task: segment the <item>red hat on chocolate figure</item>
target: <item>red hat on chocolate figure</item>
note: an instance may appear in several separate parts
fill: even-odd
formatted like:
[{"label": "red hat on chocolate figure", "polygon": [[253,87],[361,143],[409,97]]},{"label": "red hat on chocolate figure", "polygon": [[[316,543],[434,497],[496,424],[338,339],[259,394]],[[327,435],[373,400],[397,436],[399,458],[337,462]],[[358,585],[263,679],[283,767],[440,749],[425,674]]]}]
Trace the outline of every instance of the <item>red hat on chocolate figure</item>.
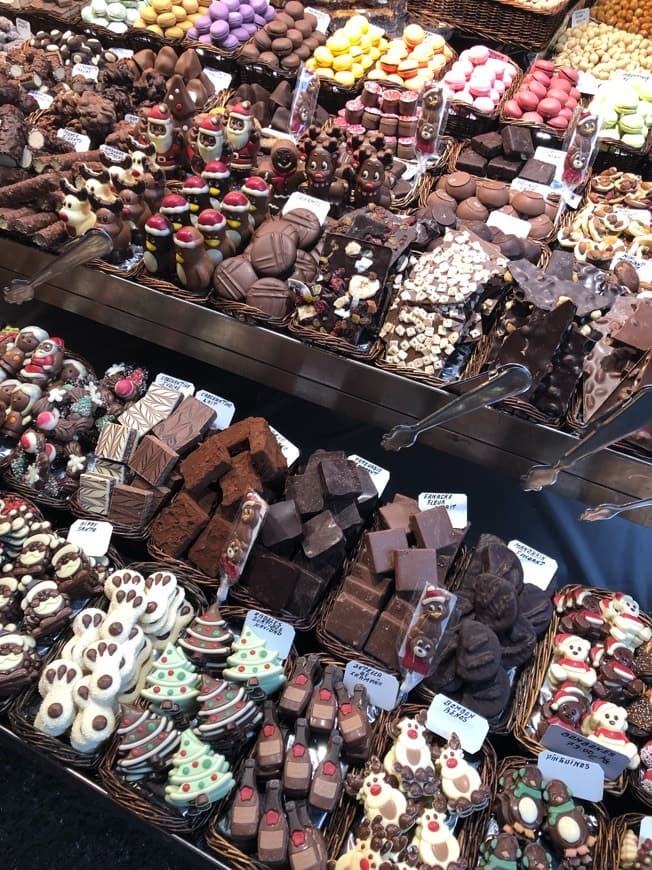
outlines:
[{"label": "red hat on chocolate figure", "polygon": [[264,179],[258,176],[251,176],[243,182],[241,190],[245,195],[260,196],[269,194],[269,188]]},{"label": "red hat on chocolate figure", "polygon": [[221,213],[213,209],[205,209],[199,214],[197,225],[202,231],[216,231],[226,226],[226,219]]},{"label": "red hat on chocolate figure", "polygon": [[153,235],[162,236],[169,235],[172,230],[172,226],[169,220],[163,214],[153,214],[146,222],[145,227],[145,231]]},{"label": "red hat on chocolate figure", "polygon": [[189,209],[189,204],[185,198],[179,194],[169,194],[162,199],[160,208],[168,213],[181,213]]},{"label": "red hat on chocolate figure", "polygon": [[203,194],[208,194],[208,185],[205,179],[197,176],[188,176],[182,184],[182,191],[186,194],[193,194],[195,195],[205,193]]},{"label": "red hat on chocolate figure", "polygon": [[444,603],[448,600],[446,594],[440,589],[436,587],[428,587],[424,593],[422,600],[422,605],[424,606],[436,603]]},{"label": "red hat on chocolate figure", "polygon": [[218,115],[210,114],[202,119],[198,126],[200,130],[217,136],[223,133],[223,127],[222,120]]},{"label": "red hat on chocolate figure", "polygon": [[221,161],[211,161],[206,164],[201,174],[203,178],[214,179],[224,179],[230,177],[230,172],[226,164]]},{"label": "red hat on chocolate figure", "polygon": [[248,212],[250,203],[246,196],[240,191],[230,191],[224,198],[222,202],[222,208],[231,212]]},{"label": "red hat on chocolate figure", "polygon": [[193,226],[185,226],[178,230],[175,235],[175,244],[181,247],[188,248],[195,248],[199,243],[203,243],[203,237],[199,231]]},{"label": "red hat on chocolate figure", "polygon": [[252,116],[251,102],[247,101],[242,101],[235,104],[229,111],[229,117],[234,116],[246,120],[250,120]]},{"label": "red hat on chocolate figure", "polygon": [[163,102],[152,107],[147,114],[147,119],[162,122],[171,122],[172,118],[168,106]]}]

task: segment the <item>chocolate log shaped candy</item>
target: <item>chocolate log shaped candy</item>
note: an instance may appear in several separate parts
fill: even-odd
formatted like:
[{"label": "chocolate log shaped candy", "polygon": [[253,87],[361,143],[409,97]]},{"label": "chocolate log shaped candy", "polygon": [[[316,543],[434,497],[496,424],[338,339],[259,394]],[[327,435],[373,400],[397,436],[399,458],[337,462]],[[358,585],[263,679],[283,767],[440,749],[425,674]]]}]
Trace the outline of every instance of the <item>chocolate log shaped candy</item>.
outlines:
[{"label": "chocolate log shaped candy", "polygon": [[281,804],[281,793],[282,789],[280,780],[272,780],[267,783],[265,798],[265,808],[259,825],[257,843],[258,860],[268,866],[277,866],[285,864],[287,855],[289,835],[287,820]]},{"label": "chocolate log shaped candy", "polygon": [[284,756],[284,741],[276,715],[275,703],[268,700],[263,704],[263,723],[255,750],[255,755],[260,777],[266,778],[278,775],[282,768]]},{"label": "chocolate log shaped candy", "polygon": [[327,665],[321,686],[314,689],[308,706],[307,717],[310,728],[315,731],[328,732],[332,730],[335,724],[337,713],[337,701],[334,690],[334,684],[342,679],[342,671],[334,665]]},{"label": "chocolate log shaped candy", "polygon": [[316,770],[310,786],[309,802],[311,806],[329,813],[334,810],[338,802],[342,787],[342,773],[340,763],[340,755],[343,744],[342,736],[334,729],[330,735],[325,756],[318,766]]},{"label": "chocolate log shaped candy", "polygon": [[315,679],[319,669],[319,658],[313,654],[301,657],[296,660],[293,674],[286,684],[278,704],[279,713],[288,717],[299,716],[303,713],[313,692]]},{"label": "chocolate log shaped candy", "polygon": [[238,788],[230,812],[230,827],[231,835],[234,840],[251,841],[256,838],[258,830],[261,811],[260,798],[256,783],[256,761],[252,758],[245,760]]},{"label": "chocolate log shaped candy", "polygon": [[306,718],[298,718],[296,722],[293,745],[286,752],[284,761],[282,782],[285,794],[292,797],[302,797],[307,795],[309,790],[312,776],[312,766],[308,743],[309,737]]}]

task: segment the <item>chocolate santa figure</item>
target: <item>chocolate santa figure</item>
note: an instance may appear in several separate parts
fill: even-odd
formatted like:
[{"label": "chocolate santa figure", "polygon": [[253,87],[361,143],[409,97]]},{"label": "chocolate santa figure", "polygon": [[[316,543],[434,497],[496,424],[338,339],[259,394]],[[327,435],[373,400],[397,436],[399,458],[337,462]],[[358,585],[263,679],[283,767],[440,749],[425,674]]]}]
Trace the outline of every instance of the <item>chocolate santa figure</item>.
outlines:
[{"label": "chocolate santa figure", "polygon": [[241,192],[246,196],[250,203],[250,214],[253,219],[255,229],[269,217],[270,188],[263,178],[256,176],[251,176],[245,180],[241,188]]},{"label": "chocolate santa figure", "polygon": [[178,171],[181,162],[183,158],[183,150],[182,141],[170,110],[166,104],[162,103],[154,106],[148,111],[147,120],[146,135],[148,142],[154,144],[156,151],[154,157],[155,165],[169,178],[174,177]]},{"label": "chocolate santa figure", "polygon": [[172,224],[174,231],[178,231],[181,227],[191,225],[190,203],[180,194],[168,194],[162,199],[159,210],[160,214],[164,215]]},{"label": "chocolate santa figure", "polygon": [[0,382],[8,378],[13,378],[23,367],[39,344],[49,338],[49,334],[43,329],[37,326],[27,326],[19,331],[14,340],[6,344],[0,357]]},{"label": "chocolate santa figure", "polygon": [[253,115],[251,105],[248,101],[242,101],[237,103],[230,109],[225,134],[229,150],[229,168],[232,175],[240,179],[250,176],[257,159],[259,148],[260,135],[256,120]]},{"label": "chocolate santa figure", "polygon": [[24,381],[41,386],[46,385],[50,380],[54,380],[60,372],[63,363],[64,353],[64,343],[62,339],[57,337],[45,338],[39,343],[19,373],[19,378]]},{"label": "chocolate santa figure", "polygon": [[176,253],[176,271],[179,282],[189,291],[195,293],[200,293],[208,288],[211,283],[214,267],[211,257],[207,253],[202,233],[195,227],[185,226],[176,232],[174,238]]},{"label": "chocolate santa figure", "polygon": [[193,225],[196,225],[199,214],[210,206],[209,188],[208,182],[203,178],[196,176],[188,176],[182,184],[181,191],[182,196],[186,199],[189,205],[190,216],[190,220]]},{"label": "chocolate santa figure", "polygon": [[159,278],[168,279],[176,272],[174,240],[174,232],[172,224],[169,219],[160,213],[154,215],[148,219],[145,225],[145,248],[143,256],[144,265],[149,273]]},{"label": "chocolate santa figure", "polygon": [[224,143],[224,129],[222,119],[219,115],[209,114],[201,118],[190,131],[187,149],[187,155],[191,170],[197,174],[201,174],[208,163],[221,160]]},{"label": "chocolate santa figure", "polygon": [[206,180],[209,186],[209,199],[211,208],[219,210],[223,196],[230,190],[230,172],[228,167],[223,161],[212,161],[207,163],[204,169],[201,173],[201,177]]},{"label": "chocolate santa figure", "polygon": [[227,222],[226,234],[238,254],[248,245],[252,234],[253,224],[249,213],[250,203],[247,197],[240,191],[231,191],[222,199],[221,211]]},{"label": "chocolate santa figure", "polygon": [[197,227],[203,235],[207,253],[216,267],[224,260],[235,255],[235,249],[232,243],[226,236],[227,223],[225,217],[219,212],[213,209],[205,209],[198,217]]}]

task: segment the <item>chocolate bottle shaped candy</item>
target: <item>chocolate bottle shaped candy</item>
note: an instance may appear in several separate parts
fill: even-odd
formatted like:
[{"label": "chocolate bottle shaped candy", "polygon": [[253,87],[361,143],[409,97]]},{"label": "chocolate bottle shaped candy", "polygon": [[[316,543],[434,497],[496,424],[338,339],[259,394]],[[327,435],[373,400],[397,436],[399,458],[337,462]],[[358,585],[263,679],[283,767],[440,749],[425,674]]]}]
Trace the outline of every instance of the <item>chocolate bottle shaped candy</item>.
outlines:
[{"label": "chocolate bottle shaped candy", "polygon": [[302,797],[308,794],[312,777],[312,765],[308,745],[308,731],[306,718],[298,718],[296,724],[294,742],[291,748],[286,751],[284,763],[282,783],[286,795],[293,797]]},{"label": "chocolate bottle shaped candy", "polygon": [[233,840],[254,840],[257,834],[259,823],[261,807],[256,781],[256,761],[250,758],[245,761],[237,792],[231,808],[230,827]]},{"label": "chocolate bottle shaped candy", "polygon": [[271,866],[283,865],[286,861],[287,857],[289,834],[287,820],[281,804],[281,793],[282,789],[280,780],[272,780],[267,782],[264,811],[259,824],[257,844],[258,859],[261,863]]},{"label": "chocolate bottle shaped candy", "polygon": [[335,687],[338,703],[338,726],[345,745],[345,751],[354,756],[366,756],[371,732],[367,711],[368,704],[366,691],[363,685],[359,684],[355,685],[352,699],[344,685],[341,681]]},{"label": "chocolate bottle shaped candy", "polygon": [[297,813],[307,835],[311,837],[317,851],[319,862],[315,867],[324,868],[328,865],[328,852],[322,832],[314,823],[311,818],[308,806],[305,801],[296,801]]},{"label": "chocolate bottle shaped candy", "polygon": [[340,763],[340,755],[343,743],[343,739],[337,730],[333,730],[329,739],[325,756],[316,769],[310,788],[309,799],[309,804],[318,809],[328,812],[332,811],[337,804],[342,786],[342,773]]},{"label": "chocolate bottle shaped candy", "polygon": [[319,845],[316,841],[315,834],[316,829],[311,825],[306,827],[299,815],[296,804],[289,800],[286,804],[286,810],[289,826],[288,855],[290,867],[294,870],[326,870],[327,864],[323,859]]},{"label": "chocolate bottle shaped candy", "polygon": [[278,704],[279,713],[288,717],[301,716],[304,712],[313,691],[315,678],[319,667],[319,659],[314,653],[297,659],[293,674],[284,689]]},{"label": "chocolate bottle shaped candy", "polygon": [[256,746],[255,757],[260,775],[265,778],[279,775],[283,764],[284,754],[284,739],[277,718],[274,702],[267,700],[263,706],[263,722]]},{"label": "chocolate bottle shaped candy", "polygon": [[314,689],[308,706],[307,717],[309,726],[313,731],[331,732],[335,724],[337,713],[337,701],[334,690],[334,684],[342,679],[342,671],[334,665],[328,665],[325,669],[322,683],[320,687]]}]

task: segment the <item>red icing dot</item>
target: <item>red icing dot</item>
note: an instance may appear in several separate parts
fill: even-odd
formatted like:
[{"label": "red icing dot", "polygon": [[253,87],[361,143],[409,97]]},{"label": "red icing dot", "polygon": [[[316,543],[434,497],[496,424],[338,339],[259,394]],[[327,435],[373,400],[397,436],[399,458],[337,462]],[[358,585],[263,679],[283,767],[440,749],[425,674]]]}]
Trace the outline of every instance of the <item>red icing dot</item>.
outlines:
[{"label": "red icing dot", "polygon": [[321,700],[326,701],[330,699],[331,697],[331,692],[327,689],[320,689],[319,694],[320,701]]},{"label": "red icing dot", "polygon": [[162,656],[160,660],[162,663],[166,663],[168,660],[166,656]]},{"label": "red icing dot", "polygon": [[159,686],[155,686],[154,688],[153,686],[153,692],[156,693],[160,693],[161,689]]},{"label": "red icing dot", "polygon": [[265,815],[267,825],[274,825],[278,823],[279,819],[279,813],[274,810],[268,810]]},{"label": "red icing dot", "polygon": [[335,765],[332,762],[328,761],[324,764],[323,770],[324,774],[329,777],[334,775],[336,771]]},{"label": "red icing dot", "polygon": [[448,759],[445,765],[449,768],[455,768],[458,764],[457,760],[455,759]]},{"label": "red icing dot", "polygon": [[418,732],[414,729],[409,729],[407,732],[407,736],[411,739],[413,740],[418,738]]},{"label": "red icing dot", "polygon": [[187,688],[186,687],[182,687],[181,686],[180,691],[182,694],[187,692]]},{"label": "red icing dot", "polygon": [[192,767],[197,768],[199,766],[197,761],[193,761],[195,762],[192,762]]},{"label": "red icing dot", "polygon": [[295,847],[301,847],[305,842],[305,834],[301,831],[296,831],[292,833],[292,841]]},{"label": "red icing dot", "polygon": [[270,668],[270,664],[268,663],[267,662],[264,666],[264,669],[268,669]]},{"label": "red icing dot", "polygon": [[250,655],[255,656],[256,654],[255,650],[251,649],[249,652]]},{"label": "red icing dot", "polygon": [[247,643],[247,639],[243,637],[241,639],[241,644],[244,645]]},{"label": "red icing dot", "polygon": [[190,786],[189,784],[185,784],[181,787],[184,792],[188,792],[190,790]]},{"label": "red icing dot", "polygon": [[275,726],[273,725],[265,725],[263,729],[263,733],[265,737],[270,737],[274,734],[275,730]]},{"label": "red icing dot", "polygon": [[211,775],[211,781],[216,781],[218,778],[217,774],[215,774]]},{"label": "red icing dot", "polygon": [[144,730],[143,726],[140,726],[136,728],[136,732],[138,733],[142,733]]},{"label": "red icing dot", "polygon": [[349,703],[345,703],[340,706],[340,711],[344,716],[349,715],[352,711],[352,705]]},{"label": "red icing dot", "polygon": [[168,669],[167,673],[169,676],[173,676],[174,674],[174,670],[172,669]]},{"label": "red icing dot", "polygon": [[240,797],[242,801],[247,802],[250,800],[253,795],[253,789],[245,785],[240,791]]},{"label": "red icing dot", "polygon": [[308,680],[306,676],[302,674],[301,674],[299,675],[298,675],[295,681],[296,685],[302,686],[306,684]]},{"label": "red icing dot", "polygon": [[428,823],[428,829],[433,832],[436,832],[440,830],[440,826],[438,822],[433,820]]},{"label": "red icing dot", "polygon": [[239,666],[238,669],[239,672],[244,672],[245,670],[244,666]]},{"label": "red icing dot", "polygon": [[374,784],[374,785],[370,787],[370,794],[373,796],[377,796],[381,794],[382,790],[382,788],[380,784]]},{"label": "red icing dot", "polygon": [[236,709],[240,709],[244,707],[244,702],[239,702],[235,704]]},{"label": "red icing dot", "polygon": [[294,757],[302,757],[305,753],[305,747],[299,744],[294,744],[292,749],[292,753]]}]

